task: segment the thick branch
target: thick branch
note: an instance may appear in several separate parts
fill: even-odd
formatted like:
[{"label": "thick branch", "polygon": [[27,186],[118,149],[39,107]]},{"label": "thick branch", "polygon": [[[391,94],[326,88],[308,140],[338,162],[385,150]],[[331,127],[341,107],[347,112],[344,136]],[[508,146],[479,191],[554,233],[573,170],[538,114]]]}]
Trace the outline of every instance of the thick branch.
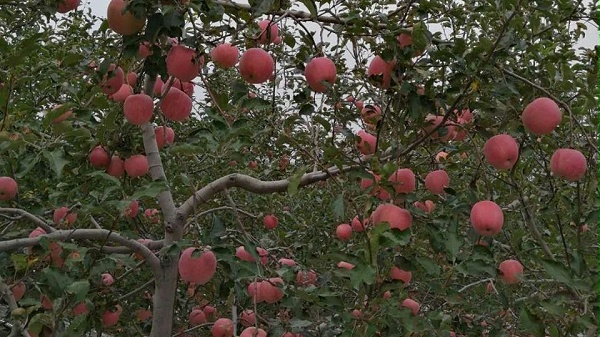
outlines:
[{"label": "thick branch", "polygon": [[[234,173],[220,178],[210,183],[198,191],[184,202],[178,209],[178,213],[180,217],[185,219],[189,216],[196,206],[205,203],[219,193],[228,188],[238,187],[253,193],[264,194],[280,192],[286,192],[290,183],[289,179],[278,180],[274,181],[262,181],[247,175]],[[299,187],[303,187],[319,181],[324,181],[343,172],[346,172],[356,168],[356,166],[349,166],[341,169],[336,167],[332,167],[324,171],[312,172],[303,175],[300,180]]]},{"label": "thick branch", "polygon": [[11,214],[17,214],[22,217],[24,217],[32,222],[36,225],[44,229],[48,234],[57,230],[51,226],[45,221],[30,213],[24,210],[16,208],[0,208],[0,213]]},{"label": "thick branch", "polygon": [[0,242],[0,252],[5,251],[9,251],[27,247],[37,245],[42,238],[46,238],[52,240],[62,241],[71,240],[89,240],[113,242],[129,248],[136,252],[140,253],[152,267],[154,269],[158,268],[159,264],[158,258],[154,255],[150,249],[137,241],[128,239],[112,231],[101,229],[74,229],[72,230],[57,230],[51,233],[32,238],[26,238],[9,240]]}]

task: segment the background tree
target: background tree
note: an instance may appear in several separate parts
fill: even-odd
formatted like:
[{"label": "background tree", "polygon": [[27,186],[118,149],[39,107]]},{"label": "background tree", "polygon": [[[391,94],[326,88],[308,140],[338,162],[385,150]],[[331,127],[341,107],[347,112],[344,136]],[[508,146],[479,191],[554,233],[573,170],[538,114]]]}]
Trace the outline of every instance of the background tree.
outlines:
[{"label": "background tree", "polygon": [[80,336],[93,331],[110,335],[189,336],[364,336],[532,336],[598,335],[598,49],[578,46],[589,25],[598,21],[598,6],[581,2],[505,1],[302,2],[252,1],[248,5],[226,1],[110,1],[103,23],[77,0],[4,2],[0,14],[0,225],[0,292],[8,309],[1,332],[15,336]]}]

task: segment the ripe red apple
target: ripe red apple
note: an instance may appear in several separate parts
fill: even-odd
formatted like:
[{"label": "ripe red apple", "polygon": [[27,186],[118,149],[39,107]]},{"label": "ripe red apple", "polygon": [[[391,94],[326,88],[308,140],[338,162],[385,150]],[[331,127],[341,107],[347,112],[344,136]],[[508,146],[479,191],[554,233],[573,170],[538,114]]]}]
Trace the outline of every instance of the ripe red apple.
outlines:
[{"label": "ripe red apple", "polygon": [[390,176],[388,180],[392,185],[396,193],[412,193],[415,189],[416,180],[413,171],[409,169],[403,168],[404,169],[399,169]]},{"label": "ripe red apple", "polygon": [[346,224],[341,224],[337,226],[336,231],[336,235],[340,240],[345,241],[350,239],[352,235],[352,228],[350,225]]},{"label": "ripe red apple", "polygon": [[138,49],[138,54],[140,57],[145,59],[146,58],[151,55],[152,55],[153,51],[152,52],[152,47],[148,41],[142,41],[144,42],[140,42]]},{"label": "ripe red apple", "polygon": [[328,88],[321,82],[327,82],[331,86],[335,83],[336,79],[337,72],[336,67],[332,60],[326,57],[317,57],[310,60],[307,64],[305,68],[305,76],[310,88],[314,91],[321,93],[326,92]]},{"label": "ripe red apple", "polygon": [[131,71],[126,74],[126,82],[124,83],[131,85],[129,86],[134,87],[136,86],[138,77],[136,73]]},{"label": "ripe red apple", "polygon": [[149,96],[143,93],[128,96],[124,103],[123,109],[126,120],[130,123],[136,125],[142,125],[147,122],[149,122],[152,117],[154,108],[154,104],[153,99]]},{"label": "ripe red apple", "polygon": [[64,264],[64,260],[62,256],[62,251],[63,253],[62,247],[56,242],[51,242],[49,246],[50,253],[49,256],[52,263],[59,268],[61,268]]},{"label": "ripe red apple", "polygon": [[[124,73],[121,67],[119,67],[114,64],[110,64],[107,73],[103,77],[100,83],[103,92],[107,95],[111,95],[116,93],[120,89],[123,84],[124,80]],[[117,1],[119,0],[112,0]]]},{"label": "ripe red apple", "polygon": [[249,48],[241,57],[239,63],[239,68],[240,74],[245,81],[252,84],[259,84],[268,80],[274,72],[274,61],[270,54],[261,48]]},{"label": "ripe red apple", "polygon": [[189,118],[192,110],[192,101],[190,97],[182,91],[172,86],[163,98],[160,103],[160,109],[168,120],[175,121],[183,121]]},{"label": "ripe red apple", "polygon": [[396,62],[395,60],[389,61],[384,60],[381,56],[375,56],[370,63],[367,71],[367,75],[369,78],[373,76],[381,76],[382,80],[378,81],[375,85],[380,88],[386,89],[390,87],[391,79],[391,73],[393,72]]},{"label": "ripe red apple", "polygon": [[450,181],[449,180],[449,176],[445,170],[438,170],[430,172],[426,177],[425,180],[425,185],[428,190],[433,194],[440,194],[444,193],[444,188],[449,186]]},{"label": "ripe red apple", "polygon": [[18,302],[24,295],[26,291],[26,285],[21,280],[20,282],[12,286],[10,290],[11,290],[12,293],[15,300],[16,301]]},{"label": "ripe red apple", "polygon": [[[235,256],[239,258],[240,260],[250,262],[255,262],[254,258],[250,253],[245,250],[244,246],[240,246],[236,248],[236,252]],[[261,264],[265,265],[268,261],[268,252],[264,249],[260,247],[256,247],[256,249],[260,258]]]},{"label": "ripe red apple", "polygon": [[188,319],[190,326],[196,326],[207,322],[207,319],[205,314],[202,310],[198,309],[195,309],[190,312]]},{"label": "ripe red apple", "polygon": [[282,265],[285,265],[291,267],[292,267],[296,265],[296,262],[294,260],[285,258],[281,258],[277,261]]},{"label": "ripe red apple", "polygon": [[263,302],[264,300],[264,296],[263,289],[262,285],[263,281],[253,281],[248,285],[246,289],[248,294],[252,299],[258,303]]},{"label": "ripe red apple", "polygon": [[121,103],[125,102],[125,101],[129,96],[133,95],[133,89],[131,85],[124,83],[126,84],[122,84],[118,91],[108,97],[115,101]]},{"label": "ripe red apple", "polygon": [[109,155],[108,154],[106,150],[101,146],[96,146],[90,153],[88,157],[90,162],[93,167],[100,168],[105,168],[109,165],[110,161]]},{"label": "ripe red apple", "polygon": [[338,268],[340,268],[348,270],[351,270],[356,266],[352,264],[344,261],[340,261],[337,265]]},{"label": "ripe red apple", "polygon": [[504,218],[502,209],[493,201],[486,200],[484,201],[479,201],[472,207],[470,215],[471,222],[474,229],[480,236],[491,237],[497,235],[502,229]]},{"label": "ripe red apple", "polygon": [[446,160],[448,155],[448,153],[443,151],[441,151],[435,155],[435,161],[439,163]]},{"label": "ripe red apple", "polygon": [[432,213],[435,208],[435,204],[430,200],[426,200],[424,203],[419,201],[414,202],[414,206],[419,209],[426,213]]},{"label": "ripe red apple", "polygon": [[317,273],[312,270],[308,271],[298,271],[296,275],[296,279],[295,280],[297,285],[300,286],[316,285],[317,279]]},{"label": "ripe red apple", "polygon": [[357,146],[362,155],[370,155],[375,153],[376,147],[377,138],[373,135],[369,134],[363,130],[359,130],[357,134],[359,138],[358,143],[357,141]]},{"label": "ripe red apple", "polygon": [[522,114],[521,119],[525,128],[529,131],[536,135],[541,135],[550,134],[560,123],[562,118],[562,114],[559,107],[554,100],[546,97],[541,97],[534,100],[526,106]]},{"label": "ripe red apple", "polygon": [[[390,195],[388,191],[381,187],[379,184],[381,177],[380,175],[374,174],[371,172],[369,173],[372,173],[375,179],[375,184],[376,184],[372,189],[370,193],[371,195],[375,196],[381,200],[385,201],[390,199]],[[360,186],[361,190],[365,191],[373,185],[373,179],[363,178],[362,177]]]},{"label": "ripe red apple", "polygon": [[524,271],[524,269],[522,265],[519,261],[510,259],[504,261],[500,263],[499,268],[501,275],[503,281],[508,284],[514,284],[519,283]]},{"label": "ripe red apple", "polygon": [[119,156],[115,155],[113,155],[107,168],[106,171],[109,175],[119,178],[122,176],[125,170],[124,165],[124,161]]},{"label": "ripe red apple", "polygon": [[126,172],[129,177],[134,178],[142,176],[149,172],[149,164],[146,155],[134,155],[127,158],[124,162],[124,168]]},{"label": "ripe red apple", "polygon": [[587,171],[587,159],[579,150],[563,148],[564,149],[559,149],[554,152],[550,160],[550,169],[554,176],[573,182],[581,179]]},{"label": "ripe red apple", "polygon": [[209,321],[215,318],[213,317],[216,316],[217,312],[216,308],[210,305],[207,305],[202,308],[202,309],[207,319]]},{"label": "ripe red apple", "polygon": [[412,34],[404,33],[401,34],[397,36],[397,40],[399,45],[402,49],[412,45]]},{"label": "ripe red apple", "polygon": [[361,111],[361,117],[366,124],[374,125],[378,124],[377,123],[381,118],[381,109],[379,106],[373,105],[367,104],[369,105],[364,106]]},{"label": "ripe red apple", "polygon": [[281,288],[285,284],[281,278],[277,277],[275,278],[269,278],[268,280],[262,281],[262,284],[260,285],[263,296],[265,302],[271,304],[275,303],[283,298],[284,294]]},{"label": "ripe red apple", "polygon": [[391,291],[387,290],[389,291],[385,291],[382,296],[385,299],[389,299],[393,296],[392,295]]},{"label": "ripe red apple", "polygon": [[233,323],[230,319],[226,318],[218,318],[214,323],[211,329],[211,331],[212,337],[233,337]]},{"label": "ripe red apple", "polygon": [[108,273],[103,273],[101,276],[101,280],[102,284],[106,286],[110,286],[114,283],[114,279],[112,275]]},{"label": "ripe red apple", "polygon": [[40,300],[41,304],[41,307],[46,310],[51,310],[53,307],[53,303],[48,296],[44,295],[42,295]]},{"label": "ripe red apple", "polygon": [[59,0],[57,8],[58,13],[63,13],[63,14],[75,9],[79,6],[81,0]]},{"label": "ripe red apple", "polygon": [[144,26],[146,21],[146,17],[137,18],[131,11],[124,11],[128,3],[124,0],[111,0],[107,9],[107,16],[108,26],[117,33],[123,35],[132,35],[141,31]]},{"label": "ripe red apple", "polygon": [[198,285],[202,285],[208,283],[215,274],[217,266],[217,260],[215,254],[209,250],[202,251],[195,247],[189,247],[183,251],[179,260],[179,275],[184,282],[192,283]]},{"label": "ripe red apple", "polygon": [[261,31],[257,40],[257,43],[262,44],[274,43],[279,36],[279,32],[278,25],[270,20],[264,20],[258,23]]},{"label": "ripe red apple", "polygon": [[411,299],[407,298],[402,302],[402,306],[410,309],[413,315],[417,315],[420,309],[420,304],[417,302]]},{"label": "ripe red apple", "polygon": [[132,219],[136,217],[138,217],[137,216],[139,209],[139,204],[137,200],[133,200],[122,212],[123,216],[126,216],[124,217]]},{"label": "ripe red apple", "polygon": [[358,319],[362,318],[363,317],[363,313],[362,311],[358,309],[353,309],[355,310],[352,310],[351,314],[353,318]]},{"label": "ripe red apple", "polygon": [[165,59],[168,74],[182,81],[190,81],[198,76],[200,68],[203,66],[204,60],[203,56],[198,57],[198,56],[195,50],[179,44],[171,47]]},{"label": "ripe red apple", "polygon": [[268,230],[274,229],[277,227],[278,223],[278,218],[275,216],[271,214],[267,215],[263,218],[263,223],[266,229],[270,229]]},{"label": "ripe red apple", "polygon": [[152,311],[145,309],[140,309],[136,311],[135,314],[136,317],[139,322],[144,322],[152,318]]},{"label": "ripe red apple", "polygon": [[284,337],[302,337],[304,336],[300,333],[297,333],[295,334],[291,332],[286,332],[281,336]]},{"label": "ripe red apple", "polygon": [[161,126],[157,126],[155,129],[155,136],[158,148],[161,149],[166,145],[171,144],[174,142],[175,134],[173,129],[169,127]]},{"label": "ripe red apple", "polygon": [[69,208],[64,206],[54,210],[53,215],[53,220],[54,224],[58,225],[65,224],[68,226],[71,225],[75,222],[77,218],[77,214],[75,213],[69,213]]},{"label": "ripe red apple", "polygon": [[122,312],[122,308],[121,306],[117,304],[113,310],[115,311],[108,310],[103,313],[101,317],[103,327],[110,327],[115,325],[118,323],[120,315]]},{"label": "ripe red apple", "polygon": [[3,176],[5,177],[0,177],[0,201],[5,201],[13,199],[16,195],[18,191],[18,185],[16,181],[10,177]]},{"label": "ripe red apple", "polygon": [[159,211],[156,209],[146,209],[143,214],[146,219],[151,223],[158,223],[160,222],[160,218]]},{"label": "ripe red apple", "polygon": [[89,313],[89,310],[85,302],[82,302],[73,307],[72,312],[73,316],[77,316],[82,315]]},{"label": "ripe red apple", "polygon": [[356,232],[362,232],[365,230],[365,226],[364,225],[357,216],[352,220],[351,225],[352,229]]},{"label": "ripe red apple", "polygon": [[247,309],[240,314],[240,322],[243,326],[247,327],[252,326],[256,324],[256,316],[253,310]]},{"label": "ripe red apple", "polygon": [[[443,126],[437,129],[431,135],[431,139],[438,139],[445,142],[454,139],[456,133],[455,126],[451,125],[447,120]],[[442,123],[443,116],[437,116],[429,114],[426,118],[427,126],[424,128],[427,133],[431,132],[435,128]]]},{"label": "ripe red apple", "polygon": [[518,145],[514,138],[506,134],[501,134],[492,137],[486,141],[483,150],[486,159],[490,165],[499,170],[506,170],[512,168],[516,162],[519,156],[519,150]]},{"label": "ripe red apple", "polygon": [[44,229],[40,227],[36,227],[32,232],[31,231],[28,237],[31,238],[33,238],[38,237],[38,236],[47,234],[47,233]]},{"label": "ripe red apple", "polygon": [[399,280],[403,281],[404,284],[407,285],[409,284],[412,277],[412,272],[403,270],[395,266],[394,265],[390,271],[390,278],[393,280]]},{"label": "ripe red apple", "polygon": [[267,334],[265,330],[252,326],[244,329],[239,336],[240,337],[267,337]]},{"label": "ripe red apple", "polygon": [[216,65],[222,68],[230,68],[234,67],[238,60],[239,56],[239,51],[237,47],[232,45],[228,43],[223,43],[212,49],[210,53],[210,57]]},{"label": "ripe red apple", "polygon": [[371,215],[371,221],[373,225],[377,225],[383,222],[388,222],[391,229],[399,229],[401,232],[411,227],[412,223],[412,217],[409,211],[392,204],[387,203],[379,205],[376,209]]}]

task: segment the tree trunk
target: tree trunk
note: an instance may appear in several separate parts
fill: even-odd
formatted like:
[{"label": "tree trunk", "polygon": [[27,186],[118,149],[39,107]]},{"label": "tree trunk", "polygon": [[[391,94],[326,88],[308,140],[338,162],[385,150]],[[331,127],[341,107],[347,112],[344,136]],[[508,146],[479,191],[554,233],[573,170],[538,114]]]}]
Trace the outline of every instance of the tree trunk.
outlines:
[{"label": "tree trunk", "polygon": [[162,257],[159,271],[155,272],[155,292],[153,298],[153,309],[152,328],[150,337],[168,337],[172,335],[173,318],[175,297],[177,285],[178,271],[178,254],[170,254]]}]

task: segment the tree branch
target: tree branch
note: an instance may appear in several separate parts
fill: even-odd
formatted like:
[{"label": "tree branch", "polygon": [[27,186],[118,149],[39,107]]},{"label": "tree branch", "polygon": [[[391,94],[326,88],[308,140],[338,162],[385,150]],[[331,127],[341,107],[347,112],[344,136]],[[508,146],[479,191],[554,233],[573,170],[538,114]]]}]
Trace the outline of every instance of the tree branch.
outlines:
[{"label": "tree branch", "polygon": [[56,229],[48,224],[47,222],[28,212],[24,210],[16,208],[0,208],[0,213],[11,214],[17,214],[22,217],[24,217],[43,229],[48,233],[56,231]]},{"label": "tree branch", "polygon": [[115,242],[129,248],[135,252],[139,252],[154,269],[159,268],[159,260],[150,249],[141,243],[121,236],[118,233],[102,229],[74,229],[72,230],[57,230],[51,233],[32,238],[26,238],[9,240],[0,242],[0,252],[13,250],[27,247],[37,245],[42,238],[46,238],[52,240],[62,241],[71,240],[90,240]]}]

